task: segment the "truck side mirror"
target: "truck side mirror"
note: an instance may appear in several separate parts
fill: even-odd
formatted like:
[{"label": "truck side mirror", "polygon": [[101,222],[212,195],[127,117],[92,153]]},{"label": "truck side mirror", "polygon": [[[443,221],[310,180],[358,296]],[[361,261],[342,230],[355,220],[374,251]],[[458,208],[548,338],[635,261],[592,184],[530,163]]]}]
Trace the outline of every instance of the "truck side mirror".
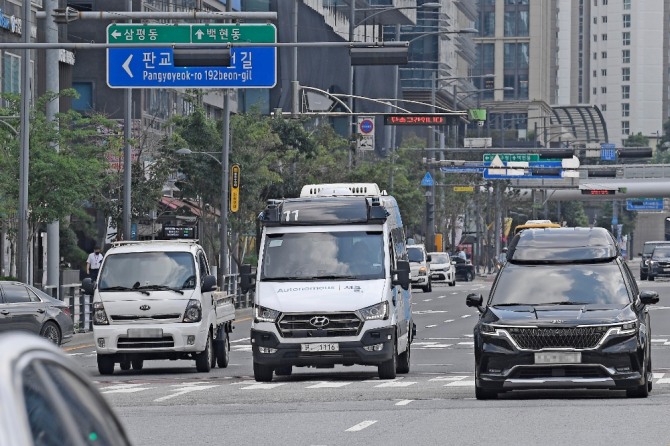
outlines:
[{"label": "truck side mirror", "polygon": [[203,280],[202,286],[201,288],[201,292],[210,292],[216,290],[217,280],[215,276],[211,275],[206,275]]},{"label": "truck side mirror", "polygon": [[82,289],[84,290],[84,294],[89,295],[93,295],[94,293],[95,286],[91,278],[84,278],[82,282]]},{"label": "truck side mirror", "polygon": [[400,260],[396,262],[397,269],[391,271],[392,276],[394,277],[392,281],[392,285],[400,285],[404,290],[408,290],[410,286],[410,268],[409,261],[404,260]]},{"label": "truck side mirror", "polygon": [[429,253],[427,256],[427,262],[432,262],[432,257]]},{"label": "truck side mirror", "polygon": [[250,290],[255,286],[255,277],[252,272],[251,264],[244,264],[239,267],[240,273],[240,286],[242,293],[246,293]]}]

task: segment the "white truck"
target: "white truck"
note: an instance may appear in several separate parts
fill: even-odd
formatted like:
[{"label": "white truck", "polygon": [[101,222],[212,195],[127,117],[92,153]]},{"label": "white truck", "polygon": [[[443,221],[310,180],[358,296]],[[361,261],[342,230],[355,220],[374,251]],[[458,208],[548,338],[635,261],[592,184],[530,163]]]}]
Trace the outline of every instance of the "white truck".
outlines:
[{"label": "white truck", "polygon": [[144,360],[167,359],[193,359],[199,372],[209,372],[213,366],[228,367],[230,349],[229,336],[235,316],[234,297],[216,290],[216,277],[209,274],[209,265],[203,248],[193,240],[160,240],[139,242],[127,241],[113,243],[103,260],[96,284],[89,277],[81,285],[86,293],[94,296],[92,313],[94,340],[96,346],[98,371],[103,375],[112,375],[117,362],[122,370],[142,370]]},{"label": "white truck", "polygon": [[396,201],[372,183],[305,185],[300,198],[271,201],[259,218],[262,229],[257,274],[252,273],[249,265],[242,265],[240,278],[242,291],[255,288],[254,315],[251,332],[254,377],[259,382],[271,381],[274,375],[290,375],[293,367],[331,368],[337,365],[368,365],[377,367],[380,379],[394,379],[397,373],[408,373],[410,368],[410,346],[416,332],[411,310],[410,272],[401,217]]}]

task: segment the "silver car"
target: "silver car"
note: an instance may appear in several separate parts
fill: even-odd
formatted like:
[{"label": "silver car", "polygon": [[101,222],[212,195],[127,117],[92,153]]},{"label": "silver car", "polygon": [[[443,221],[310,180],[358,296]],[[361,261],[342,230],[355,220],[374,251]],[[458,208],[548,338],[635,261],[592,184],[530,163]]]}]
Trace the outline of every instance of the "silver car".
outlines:
[{"label": "silver car", "polygon": [[94,444],[114,446],[131,445],[122,425],[107,403],[85,375],[80,371],[80,367],[53,344],[35,335],[21,332],[0,333],[0,422],[0,446],[29,445],[43,446],[58,445],[85,445]]},{"label": "silver car", "polygon": [[47,339],[58,346],[72,339],[74,332],[73,322],[69,308],[66,304],[33,287],[20,282],[10,281],[0,281],[0,332],[17,330],[33,332]]}]

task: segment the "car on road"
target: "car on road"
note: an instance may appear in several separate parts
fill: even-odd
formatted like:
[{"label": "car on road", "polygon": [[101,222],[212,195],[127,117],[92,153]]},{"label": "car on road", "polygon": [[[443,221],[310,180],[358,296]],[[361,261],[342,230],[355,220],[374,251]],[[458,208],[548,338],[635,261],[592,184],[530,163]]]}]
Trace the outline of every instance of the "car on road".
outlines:
[{"label": "car on road", "polygon": [[425,245],[421,244],[411,244],[406,246],[408,257],[410,264],[410,275],[412,287],[420,288],[425,292],[432,292],[431,269],[431,256],[426,252]]},{"label": "car on road", "polygon": [[650,261],[652,254],[657,246],[670,246],[670,241],[648,241],[644,243],[643,250],[639,255],[641,256],[640,267],[640,280],[647,280],[649,275],[649,271]]},{"label": "car on road", "polygon": [[455,266],[448,253],[444,252],[433,252],[429,253],[431,258],[430,269],[430,277],[433,282],[445,282],[449,284],[449,286],[455,286],[456,282],[455,273]]},{"label": "car on road", "polygon": [[74,332],[74,326],[69,307],[63,302],[50,296],[37,288],[17,281],[0,281],[0,332],[15,330],[21,330],[35,333],[47,339],[57,345],[68,342],[72,339]]},{"label": "car on road", "polygon": [[454,264],[455,270],[455,276],[457,280],[469,281],[473,281],[476,276],[475,266],[471,262],[469,259],[464,259],[455,256],[450,258],[456,263]]},{"label": "car on road", "polygon": [[83,369],[52,343],[32,334],[20,332],[0,332],[0,420],[0,446],[29,445],[83,445],[96,444],[112,446],[126,446],[131,444],[123,426],[109,405],[82,370]]},{"label": "car on road", "polygon": [[513,238],[507,261],[496,277],[487,300],[477,294],[467,295],[466,304],[480,310],[480,318],[474,329],[475,379],[475,392],[477,399],[490,399],[505,391],[529,389],[624,389],[629,397],[647,397],[652,386],[651,330],[648,306],[659,301],[657,292],[639,290],[633,274],[620,254],[614,237],[605,228],[553,228],[549,229],[526,229]]},{"label": "car on road", "polygon": [[654,249],[648,261],[648,281],[654,281],[658,277],[670,277],[670,244],[666,245],[657,245]]}]

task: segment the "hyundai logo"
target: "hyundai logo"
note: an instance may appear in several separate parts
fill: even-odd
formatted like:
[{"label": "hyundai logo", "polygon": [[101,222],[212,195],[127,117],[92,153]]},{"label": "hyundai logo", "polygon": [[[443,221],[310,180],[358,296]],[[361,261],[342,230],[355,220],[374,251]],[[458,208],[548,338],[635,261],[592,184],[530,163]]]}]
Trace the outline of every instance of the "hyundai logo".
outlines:
[{"label": "hyundai logo", "polygon": [[313,326],[317,328],[323,328],[329,325],[330,321],[328,317],[322,316],[315,316],[310,319],[309,323]]},{"label": "hyundai logo", "polygon": [[146,311],[150,310],[151,307],[148,305],[141,305],[139,308],[141,309],[139,310]]}]

